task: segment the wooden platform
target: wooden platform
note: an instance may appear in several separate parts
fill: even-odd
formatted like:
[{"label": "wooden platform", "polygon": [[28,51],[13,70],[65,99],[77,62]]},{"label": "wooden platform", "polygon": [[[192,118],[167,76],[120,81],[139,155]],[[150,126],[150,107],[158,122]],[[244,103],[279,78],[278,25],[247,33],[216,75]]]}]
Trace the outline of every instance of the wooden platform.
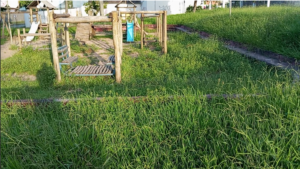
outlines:
[{"label": "wooden platform", "polygon": [[96,66],[94,65],[91,65],[87,66],[79,66],[75,67],[72,71],[69,72],[69,75],[74,76],[112,76],[114,74],[113,69],[111,66],[105,65]]}]

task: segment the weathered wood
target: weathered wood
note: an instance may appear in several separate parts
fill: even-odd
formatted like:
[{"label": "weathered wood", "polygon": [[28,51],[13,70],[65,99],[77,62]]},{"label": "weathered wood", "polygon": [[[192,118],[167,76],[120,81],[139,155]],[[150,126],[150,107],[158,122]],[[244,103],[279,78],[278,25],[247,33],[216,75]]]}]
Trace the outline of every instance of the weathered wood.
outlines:
[{"label": "weathered wood", "polygon": [[65,3],[65,13],[68,14],[68,1],[66,0]]},{"label": "weathered wood", "polygon": [[10,23],[10,10],[8,7],[8,24],[7,22],[8,25],[10,37],[11,44],[13,44],[12,37],[12,33]]},{"label": "weathered wood", "polygon": [[78,57],[68,57],[68,58],[63,60],[61,63],[66,63],[70,64],[77,61],[78,59]]},{"label": "weathered wood", "polygon": [[159,41],[162,46],[162,33],[163,35],[162,30],[162,14],[159,14]]},{"label": "weathered wood", "polygon": [[121,83],[121,66],[120,59],[121,61],[120,47],[119,40],[122,33],[121,31],[120,33],[118,26],[119,28],[119,22],[121,22],[121,18],[118,17],[118,12],[114,11],[113,13],[112,11],[113,33],[113,37],[115,52],[115,61],[116,59],[115,66],[115,73],[116,81],[117,83]]},{"label": "weathered wood", "polygon": [[163,11],[120,11],[121,14],[159,14],[163,13]]},{"label": "weathered wood", "polygon": [[[47,16],[49,16],[49,8],[47,8]],[[49,17],[47,17],[47,22],[49,25]]]},{"label": "weathered wood", "polygon": [[22,46],[22,43],[20,33],[20,29],[18,29],[17,31],[18,33],[18,37],[19,47],[21,50]]},{"label": "weathered wood", "polygon": [[163,30],[164,34],[162,35],[164,35],[163,40],[164,38],[163,45],[163,50],[164,54],[167,54],[167,11],[164,11],[163,16]]},{"label": "weathered wood", "polygon": [[2,25],[3,23],[2,28],[2,32],[1,36],[4,37],[4,33],[5,29],[4,31],[6,23],[5,20],[5,15],[1,14],[2,20]]},{"label": "weathered wood", "polygon": [[68,51],[63,54],[59,56],[60,59],[65,57],[70,53]]},{"label": "weathered wood", "polygon": [[26,34],[22,34],[19,36],[51,36],[51,33],[27,33]]},{"label": "weathered wood", "polygon": [[65,26],[65,38],[66,44],[68,47],[69,56],[71,56],[71,48],[70,45],[71,47],[69,34],[68,25],[70,24],[66,23]]},{"label": "weathered wood", "polygon": [[69,18],[70,16],[71,15],[67,13],[63,14],[57,14],[53,13],[53,17],[54,19],[61,18]]},{"label": "weathered wood", "polygon": [[[30,21],[32,24],[33,20],[33,12],[31,7],[30,9]],[[49,16],[49,15],[48,14],[48,16]]]},{"label": "weathered wood", "polygon": [[[132,14],[134,15],[134,37],[136,37],[136,29],[137,29],[136,25],[137,19],[136,18],[136,14]],[[134,8],[134,13],[136,10],[136,8]]]},{"label": "weathered wood", "polygon": [[67,45],[63,42],[65,42],[63,35],[62,29],[60,29],[60,36],[62,46],[63,45]]},{"label": "weathered wood", "polygon": [[119,30],[118,30],[120,34],[119,40],[120,54],[120,64],[122,64],[122,60],[123,48],[123,37],[122,22],[122,18],[119,18],[119,28],[118,26]]},{"label": "weathered wood", "polygon": [[151,18],[159,16],[160,15],[145,15],[144,18]]},{"label": "weathered wood", "polygon": [[58,51],[58,53],[60,53],[64,52],[68,49],[66,45],[61,47],[60,47]]},{"label": "weathered wood", "polygon": [[79,70],[81,66],[79,66],[75,67],[72,71],[73,72],[77,72],[77,70]]},{"label": "weathered wood", "polygon": [[36,15],[36,22],[40,22],[41,24],[38,12]]},{"label": "weathered wood", "polygon": [[53,17],[53,12],[50,12],[49,17],[49,25],[51,36],[51,44],[52,48],[53,62],[54,68],[56,72],[57,76],[57,80],[60,81],[61,81],[61,76],[60,72],[59,61],[57,49],[56,31],[55,27],[55,23]]},{"label": "weathered wood", "polygon": [[111,18],[109,18],[105,16],[89,16],[87,17],[75,17],[63,18],[59,18],[55,19],[55,22],[60,23],[82,23],[99,22],[111,22]]},{"label": "weathered wood", "polygon": [[[25,28],[23,28],[23,34],[26,34]],[[27,45],[26,36],[25,39],[24,44]]]},{"label": "weathered wood", "polygon": [[144,14],[141,14],[141,49],[143,49],[144,41]]}]

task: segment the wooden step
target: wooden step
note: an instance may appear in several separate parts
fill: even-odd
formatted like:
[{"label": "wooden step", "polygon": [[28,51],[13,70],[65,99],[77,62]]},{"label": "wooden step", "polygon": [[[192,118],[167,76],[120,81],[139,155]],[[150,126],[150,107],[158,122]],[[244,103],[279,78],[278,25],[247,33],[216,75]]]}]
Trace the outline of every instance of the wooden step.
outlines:
[{"label": "wooden step", "polygon": [[111,66],[107,65],[102,65],[98,66],[94,65],[90,65],[86,66],[78,66],[72,70],[69,74],[69,75],[80,76],[108,76],[113,75],[113,68]]}]

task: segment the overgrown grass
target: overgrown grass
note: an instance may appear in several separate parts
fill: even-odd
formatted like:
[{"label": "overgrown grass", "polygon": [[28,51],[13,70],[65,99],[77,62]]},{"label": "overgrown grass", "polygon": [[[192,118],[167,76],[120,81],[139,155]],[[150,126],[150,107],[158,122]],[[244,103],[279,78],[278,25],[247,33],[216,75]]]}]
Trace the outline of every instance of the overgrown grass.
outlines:
[{"label": "overgrown grass", "polygon": [[[300,8],[296,7],[275,6],[268,8],[264,7],[252,8],[233,8],[231,18],[229,15],[229,9],[203,10],[195,13],[191,13],[176,15],[172,15],[168,16],[168,24],[178,24],[187,26],[199,31],[203,31],[217,35],[219,37],[243,43],[247,44],[251,46],[271,51],[291,57],[298,59],[300,59],[300,28],[299,30],[300,24],[299,20],[300,18]],[[146,23],[156,23],[154,19],[148,19]]]},{"label": "overgrown grass", "polygon": [[[214,39],[206,40],[202,40],[196,35],[187,35],[183,33],[169,34],[168,55],[161,55],[159,51],[150,51],[147,47],[143,50],[139,50],[139,46],[132,46],[132,48],[125,50],[122,60],[122,84],[114,84],[114,77],[62,77],[62,82],[54,84],[52,88],[44,88],[39,85],[38,81],[31,82],[27,81],[22,81],[5,75],[13,73],[25,73],[36,75],[38,71],[41,72],[44,63],[50,67],[52,59],[49,52],[37,52],[30,49],[24,49],[22,54],[18,54],[1,62],[2,75],[10,80],[1,81],[2,89],[1,95],[3,99],[32,98],[65,97],[91,93],[97,96],[133,96],[137,95],[141,96],[150,95],[180,94],[186,90],[195,91],[200,91],[204,93],[263,93],[268,91],[270,86],[282,85],[289,84],[292,80],[289,72],[279,70],[270,67],[260,62],[249,60],[238,54],[224,48],[221,43]],[[128,54],[138,51],[139,57],[133,58]],[[53,71],[49,69],[49,72]]]},{"label": "overgrown grass", "polygon": [[214,99],[210,101],[201,98],[201,94],[185,92],[185,97],[175,97],[171,100],[161,97],[150,97],[147,102],[142,101],[135,103],[128,100],[118,100],[109,97],[104,101],[81,101],[65,105],[61,104],[21,107],[16,106],[8,107],[2,105],[1,126],[1,163],[4,168],[139,168],[298,168],[300,164],[299,143],[300,113],[299,88],[287,88],[283,94],[281,85],[272,87],[268,97],[247,97],[240,99]]}]

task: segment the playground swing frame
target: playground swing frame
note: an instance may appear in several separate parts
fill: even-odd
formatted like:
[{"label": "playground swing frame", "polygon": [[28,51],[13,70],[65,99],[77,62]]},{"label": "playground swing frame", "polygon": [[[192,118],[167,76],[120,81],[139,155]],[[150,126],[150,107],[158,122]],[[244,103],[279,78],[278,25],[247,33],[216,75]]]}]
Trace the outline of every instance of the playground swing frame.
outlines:
[{"label": "playground swing frame", "polygon": [[[76,17],[70,17],[63,14],[55,14],[52,11],[49,14],[49,28],[51,36],[52,53],[53,57],[53,62],[54,68],[56,72],[58,81],[61,81],[61,76],[59,60],[57,43],[56,36],[56,31],[55,27],[56,23],[65,23],[65,28],[66,44],[68,48],[69,55],[71,56],[69,32],[67,25],[69,23],[77,23],[108,22],[112,22],[113,28],[113,39],[115,52],[114,57],[115,62],[114,67],[114,73],[117,83],[121,83],[121,59],[123,51],[123,43],[122,20],[120,16],[122,14],[162,14],[163,18],[162,33],[163,33],[162,40],[163,51],[166,55],[167,51],[167,19],[167,12],[165,11],[121,11],[115,11],[111,13],[111,17],[101,16]],[[55,15],[55,19],[53,16]]]}]

